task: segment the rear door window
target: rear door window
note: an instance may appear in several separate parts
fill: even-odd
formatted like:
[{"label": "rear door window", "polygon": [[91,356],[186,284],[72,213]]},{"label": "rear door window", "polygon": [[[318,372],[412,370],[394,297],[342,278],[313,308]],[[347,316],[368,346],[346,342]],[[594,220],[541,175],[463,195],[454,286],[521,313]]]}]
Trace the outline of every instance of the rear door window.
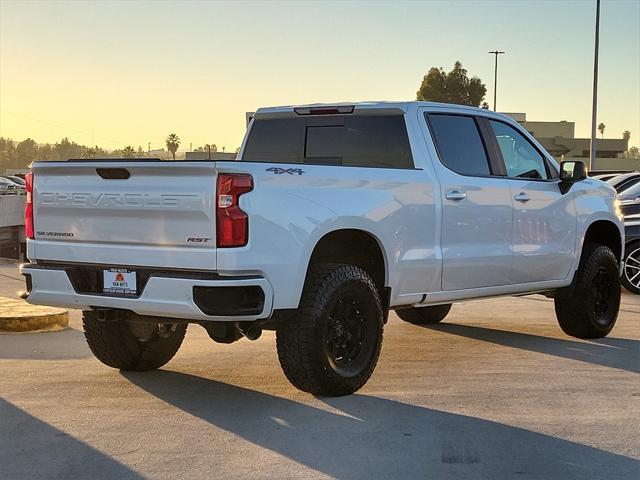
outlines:
[{"label": "rear door window", "polygon": [[428,114],[428,120],[441,162],[448,168],[459,174],[470,176],[484,176],[491,175],[488,158],[478,127],[474,118],[470,116],[438,114]]},{"label": "rear door window", "polygon": [[413,160],[404,118],[400,115],[387,116],[337,115],[297,117],[296,118],[255,120],[249,135],[242,160],[275,163],[298,163],[387,168],[414,168]]}]

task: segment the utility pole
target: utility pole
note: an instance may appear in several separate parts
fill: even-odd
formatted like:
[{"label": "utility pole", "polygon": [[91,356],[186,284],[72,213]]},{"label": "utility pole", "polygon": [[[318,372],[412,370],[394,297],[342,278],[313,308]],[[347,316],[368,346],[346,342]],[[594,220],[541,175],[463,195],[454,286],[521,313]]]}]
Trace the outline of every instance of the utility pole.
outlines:
[{"label": "utility pole", "polygon": [[148,154],[150,154],[151,146],[150,142],[148,142]]},{"label": "utility pole", "polygon": [[493,104],[494,108],[494,111],[498,111],[496,109],[497,86],[497,82],[498,60],[498,56],[499,54],[503,54],[507,53],[503,51],[499,51],[495,50],[497,51],[491,51],[487,53],[494,54],[495,56],[494,78],[494,100]]},{"label": "utility pole", "polygon": [[593,84],[592,105],[592,119],[590,147],[590,163],[589,167],[591,170],[595,170],[596,156],[596,140],[597,118],[597,101],[598,79],[598,64],[599,42],[599,32],[600,10],[600,0],[596,0],[596,10],[595,33],[594,62]]}]

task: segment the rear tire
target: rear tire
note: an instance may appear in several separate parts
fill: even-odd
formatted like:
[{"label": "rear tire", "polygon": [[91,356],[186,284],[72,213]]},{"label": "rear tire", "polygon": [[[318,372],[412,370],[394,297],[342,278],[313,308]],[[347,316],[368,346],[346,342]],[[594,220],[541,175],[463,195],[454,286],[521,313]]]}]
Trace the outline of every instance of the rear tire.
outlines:
[{"label": "rear tire", "polygon": [[452,307],[452,304],[446,304],[442,305],[405,308],[396,310],[396,313],[401,320],[414,324],[421,325],[437,324],[442,321],[448,314]]},{"label": "rear tire", "polygon": [[360,389],[370,377],[376,365],[380,353],[383,333],[383,310],[378,292],[371,278],[362,269],[350,265],[323,264],[311,267],[306,281],[297,315],[277,328],[276,341],[279,360],[285,375],[293,385],[303,391],[318,395],[335,396],[348,395]]},{"label": "rear tire", "polygon": [[637,295],[640,295],[640,240],[629,243],[625,248],[625,255],[623,265],[623,273],[621,279],[622,285],[630,292]]},{"label": "rear tire", "polygon": [[95,356],[105,365],[122,370],[143,371],[156,369],[164,365],[171,360],[178,350],[184,338],[187,327],[187,323],[151,323],[147,324],[110,320],[102,321],[97,319],[94,311],[83,311],[83,318],[84,333],[89,347]]},{"label": "rear tire", "polygon": [[573,283],[573,290],[569,295],[559,291],[554,300],[556,315],[560,326],[565,333],[573,337],[589,339],[605,337],[614,327],[620,306],[621,289],[620,285],[618,263],[614,254],[610,248],[605,245],[585,245],[579,268],[575,275]]}]

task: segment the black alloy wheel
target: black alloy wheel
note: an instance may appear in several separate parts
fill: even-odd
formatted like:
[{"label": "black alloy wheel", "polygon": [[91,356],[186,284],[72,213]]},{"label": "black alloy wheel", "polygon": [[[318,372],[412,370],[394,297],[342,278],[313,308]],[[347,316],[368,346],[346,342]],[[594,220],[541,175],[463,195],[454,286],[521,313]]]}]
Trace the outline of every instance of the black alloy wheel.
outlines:
[{"label": "black alloy wheel", "polygon": [[368,362],[376,347],[377,337],[377,329],[367,325],[366,319],[368,315],[367,307],[355,293],[347,293],[336,298],[330,310],[324,339],[326,359],[334,371],[342,376],[351,376],[360,372]]}]

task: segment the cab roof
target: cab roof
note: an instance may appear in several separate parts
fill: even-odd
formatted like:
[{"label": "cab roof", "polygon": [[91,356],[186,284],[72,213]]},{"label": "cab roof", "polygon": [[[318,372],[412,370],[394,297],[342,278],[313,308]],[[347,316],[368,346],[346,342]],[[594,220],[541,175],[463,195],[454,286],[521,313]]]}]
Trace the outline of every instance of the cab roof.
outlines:
[{"label": "cab roof", "polygon": [[344,114],[372,114],[401,115],[421,107],[426,107],[434,110],[473,114],[480,114],[513,120],[505,115],[485,109],[455,104],[418,101],[363,101],[358,102],[313,103],[309,104],[279,106],[259,108],[254,114],[254,118],[261,119],[280,117],[311,115]]}]

